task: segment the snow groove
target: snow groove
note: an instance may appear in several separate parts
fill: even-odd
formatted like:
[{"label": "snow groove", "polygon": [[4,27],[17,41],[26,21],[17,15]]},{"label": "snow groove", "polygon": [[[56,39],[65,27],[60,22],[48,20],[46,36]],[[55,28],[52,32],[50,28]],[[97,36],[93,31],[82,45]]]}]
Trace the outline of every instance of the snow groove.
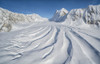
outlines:
[{"label": "snow groove", "polygon": [[[68,57],[64,62],[63,64],[67,64],[70,63],[70,62],[72,58],[73,51],[72,47],[73,49],[72,44],[72,42],[70,38],[68,37],[66,33],[65,32],[65,36],[67,40],[68,38],[69,44],[67,49]],[[67,42],[66,41],[66,43],[67,43]]]},{"label": "snow groove", "polygon": [[[72,31],[71,32],[74,36],[74,38],[75,36],[79,42],[78,43],[81,47],[81,48],[84,52],[85,55],[89,57],[88,58],[92,61],[91,62],[99,64],[100,63],[99,59],[100,61],[100,54],[99,56],[100,53],[100,52],[99,52],[90,44],[88,44],[90,43],[86,41],[88,40],[86,40],[78,34],[76,32]],[[79,39],[80,40],[78,40],[78,39]]]},{"label": "snow groove", "polygon": [[91,37],[99,41],[100,43],[100,38],[98,38],[94,36],[87,34],[83,32],[79,31],[79,32]]},{"label": "snow groove", "polygon": [[[2,37],[3,38],[0,38],[0,57],[0,64],[84,64],[85,61],[86,63],[87,64],[100,64],[100,49],[99,45],[100,45],[99,40],[100,37],[96,37],[87,33],[84,33],[83,29],[75,29],[72,27],[66,26],[59,24],[55,23],[51,23],[43,24],[42,23],[38,25],[39,26],[34,25],[27,28],[23,30],[13,31],[15,32],[4,33],[0,33]],[[10,37],[5,37],[4,38],[5,34]],[[95,43],[97,43],[98,45],[98,47],[96,47]],[[91,40],[92,38],[92,42]],[[10,46],[7,46],[8,45]]]}]

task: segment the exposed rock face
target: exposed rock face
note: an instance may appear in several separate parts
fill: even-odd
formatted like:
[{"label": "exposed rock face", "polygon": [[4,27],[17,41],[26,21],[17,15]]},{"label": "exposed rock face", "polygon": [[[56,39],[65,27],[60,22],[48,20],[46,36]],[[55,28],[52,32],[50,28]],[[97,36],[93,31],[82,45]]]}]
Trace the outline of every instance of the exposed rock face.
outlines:
[{"label": "exposed rock face", "polygon": [[96,6],[91,5],[89,6],[88,7],[85,11],[84,16],[84,18],[85,22],[91,24],[97,24],[97,26],[100,21],[100,5],[94,5]]},{"label": "exposed rock face", "polygon": [[3,31],[8,32],[12,29],[12,25],[10,24],[5,23],[1,26],[0,31],[0,33],[3,29]]}]

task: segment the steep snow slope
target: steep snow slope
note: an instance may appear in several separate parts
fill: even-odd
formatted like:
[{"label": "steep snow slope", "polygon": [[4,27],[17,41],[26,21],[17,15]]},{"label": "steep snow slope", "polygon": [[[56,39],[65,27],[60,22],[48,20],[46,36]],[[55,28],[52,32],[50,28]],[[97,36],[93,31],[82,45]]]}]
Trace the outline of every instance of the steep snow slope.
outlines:
[{"label": "steep snow slope", "polygon": [[0,64],[84,64],[85,61],[85,64],[100,64],[100,29],[96,28],[94,29],[93,27],[92,29],[88,28],[84,29],[85,28],[80,28],[65,26],[61,24],[52,22],[47,22],[49,23],[41,23],[37,25],[37,24],[31,26],[21,30],[9,32],[4,32],[0,33]]},{"label": "steep snow slope", "polygon": [[0,31],[10,31],[12,29],[12,25],[18,23],[19,23],[23,24],[27,22],[43,22],[49,20],[47,18],[43,18],[38,15],[39,14],[27,14],[27,15],[15,13],[12,12],[2,8],[0,8]]},{"label": "steep snow slope", "polygon": [[59,18],[60,17],[55,15],[61,15],[59,13],[55,13],[53,17],[54,18],[56,18],[51,21],[56,21],[57,23],[57,19],[61,19],[60,22],[64,21],[62,22],[65,22],[62,24],[71,25],[71,26],[76,25],[74,26],[85,24],[94,24],[98,26],[100,23],[100,5],[89,5],[88,8],[80,9],[73,9],[70,11],[65,15]]}]

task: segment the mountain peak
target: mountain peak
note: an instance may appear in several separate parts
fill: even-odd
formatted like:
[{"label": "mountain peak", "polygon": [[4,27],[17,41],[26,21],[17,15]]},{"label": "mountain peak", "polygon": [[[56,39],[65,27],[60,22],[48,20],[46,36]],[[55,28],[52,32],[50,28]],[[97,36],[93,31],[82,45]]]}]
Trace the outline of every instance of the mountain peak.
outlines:
[{"label": "mountain peak", "polygon": [[68,13],[68,11],[64,8],[63,8],[59,11],[64,11]]},{"label": "mountain peak", "polygon": [[56,13],[66,13],[67,15],[68,11],[64,8],[63,8],[59,10],[56,10]]},{"label": "mountain peak", "polygon": [[61,18],[67,14],[68,12],[65,8],[61,8],[63,9],[57,10],[56,11],[54,15],[50,20],[53,21],[60,21],[61,19],[59,18]]}]

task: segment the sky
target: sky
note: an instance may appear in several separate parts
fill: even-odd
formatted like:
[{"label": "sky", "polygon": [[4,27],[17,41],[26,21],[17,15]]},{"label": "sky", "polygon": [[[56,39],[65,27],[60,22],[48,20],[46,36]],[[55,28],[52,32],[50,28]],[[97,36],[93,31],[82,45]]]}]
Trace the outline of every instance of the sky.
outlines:
[{"label": "sky", "polygon": [[9,10],[13,12],[26,14],[30,14],[34,13],[38,14],[43,17],[50,18],[52,17],[56,10],[61,10],[59,9],[64,8],[68,10],[69,12],[71,9],[86,8],[89,6],[87,5],[96,5],[100,4],[100,0],[0,0],[0,7],[4,8],[5,9]]}]

